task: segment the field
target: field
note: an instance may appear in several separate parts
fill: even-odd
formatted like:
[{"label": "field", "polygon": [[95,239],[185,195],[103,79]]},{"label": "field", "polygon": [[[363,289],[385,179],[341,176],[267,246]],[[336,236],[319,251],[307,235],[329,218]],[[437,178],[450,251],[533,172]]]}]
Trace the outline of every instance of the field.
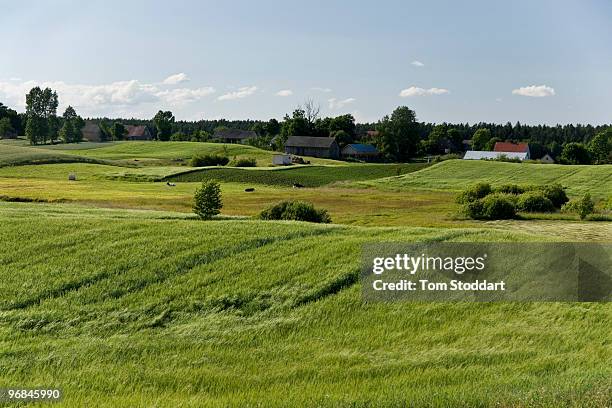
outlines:
[{"label": "field", "polygon": [[[612,308],[608,303],[363,303],[358,273],[362,245],[370,242],[505,241],[611,242],[612,222],[579,221],[575,216],[484,222],[457,217],[456,192],[472,181],[539,184],[561,181],[571,198],[588,191],[601,202],[612,196],[610,166],[544,166],[508,163],[450,161],[430,166],[341,164],[249,169],[219,168],[190,171],[174,159],[187,158],[204,143],[123,143],[108,145],[86,144],[70,149],[63,146],[41,149],[5,144],[0,149],[21,147],[21,155],[49,154],[103,160],[99,163],[30,164],[0,168],[0,291],[0,384],[60,386],[66,395],[62,406],[308,406],[399,407],[403,406],[602,407],[612,406],[612,335],[609,330]],[[334,225],[262,221],[253,218],[262,208],[283,199],[301,199],[330,210]],[[192,195],[200,180],[213,177],[221,181],[224,204],[221,217],[204,223],[191,214]],[[234,145],[263,161],[270,152]],[[290,188],[296,180],[309,188]],[[78,181],[68,181],[68,173],[75,173]]]}]

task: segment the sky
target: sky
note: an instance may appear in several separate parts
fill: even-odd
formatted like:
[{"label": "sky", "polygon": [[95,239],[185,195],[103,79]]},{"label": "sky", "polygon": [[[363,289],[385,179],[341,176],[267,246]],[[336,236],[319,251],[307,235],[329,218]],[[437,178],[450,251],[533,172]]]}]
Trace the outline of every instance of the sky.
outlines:
[{"label": "sky", "polygon": [[415,110],[419,121],[461,123],[518,121],[529,124],[612,123],[612,3],[608,0],[418,1],[382,0],[371,2],[337,0],[298,2],[288,0],[230,1],[28,1],[11,2],[0,0],[0,102],[23,112],[26,92],[35,85],[48,86],[59,92],[60,112],[70,103],[84,117],[125,117],[150,118],[160,109],[172,111],[178,120],[221,119],[279,119],[309,99],[319,104],[324,117],[352,113],[359,122],[375,122],[403,104]]}]

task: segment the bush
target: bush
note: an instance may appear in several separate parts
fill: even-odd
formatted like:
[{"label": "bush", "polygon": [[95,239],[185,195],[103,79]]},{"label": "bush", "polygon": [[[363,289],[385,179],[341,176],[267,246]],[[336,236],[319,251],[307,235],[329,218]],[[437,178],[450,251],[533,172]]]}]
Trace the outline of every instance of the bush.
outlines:
[{"label": "bush", "polygon": [[196,190],[194,197],[194,204],[193,211],[203,219],[210,219],[215,215],[219,214],[222,204],[220,186],[215,180],[210,180],[202,183],[201,187]]},{"label": "bush", "polygon": [[482,199],[482,215],[484,219],[489,219],[493,220],[500,219],[513,219],[516,215],[516,209],[514,204],[503,194],[491,194]]},{"label": "bush", "polygon": [[568,212],[577,213],[581,219],[585,219],[588,215],[593,213],[595,205],[594,204],[589,193],[587,193],[581,198],[572,200],[565,204],[562,208],[562,212]]},{"label": "bush", "polygon": [[318,210],[310,203],[299,201],[283,201],[265,209],[260,213],[259,218],[263,220],[293,220],[320,223],[331,223],[331,218],[325,209]]},{"label": "bush", "polygon": [[552,201],[544,195],[543,191],[531,191],[521,194],[518,198],[517,203],[517,207],[520,211],[531,212],[553,212],[555,208]]},{"label": "bush", "polygon": [[257,163],[255,158],[239,158],[241,159],[234,160],[232,164],[233,166],[238,167],[256,167]]},{"label": "bush", "polygon": [[540,187],[540,189],[546,198],[548,198],[556,208],[561,208],[564,204],[568,202],[569,200],[563,187],[559,184],[554,184],[552,185],[548,185]]},{"label": "bush", "polygon": [[479,183],[469,187],[462,192],[457,198],[457,202],[464,204],[478,200],[483,198],[492,193],[491,185],[487,183]]},{"label": "bush", "polygon": [[219,155],[213,155],[211,154],[203,155],[195,153],[189,162],[192,167],[217,166],[223,166],[229,163],[229,159],[227,157]]},{"label": "bush", "polygon": [[499,193],[514,194],[516,195],[524,193],[526,191],[525,187],[514,184],[505,184],[507,185],[502,185],[494,189],[495,192]]}]

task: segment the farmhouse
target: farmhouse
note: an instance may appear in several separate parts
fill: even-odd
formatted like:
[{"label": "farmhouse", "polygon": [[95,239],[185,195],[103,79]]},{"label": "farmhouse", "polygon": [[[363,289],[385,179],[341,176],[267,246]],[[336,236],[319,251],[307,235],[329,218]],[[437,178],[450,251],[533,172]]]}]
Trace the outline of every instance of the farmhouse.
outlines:
[{"label": "farmhouse", "polygon": [[538,159],[540,160],[540,162],[547,164],[554,164],[555,162],[555,161],[549,154],[545,154],[542,158]]},{"label": "farmhouse", "polygon": [[496,152],[507,153],[505,154],[512,153],[526,153],[526,159],[530,159],[530,154],[529,145],[526,143],[522,143],[500,142],[496,142],[493,151]]},{"label": "farmhouse", "polygon": [[102,142],[102,132],[98,124],[94,122],[90,121],[86,121],[85,125],[82,129],[82,134],[83,138],[90,142]]},{"label": "farmhouse", "polygon": [[142,125],[136,126],[129,125],[125,127],[127,131],[126,140],[152,140],[153,136],[151,132],[147,126]]},{"label": "farmhouse", "polygon": [[341,152],[341,156],[345,158],[351,158],[365,160],[371,160],[376,158],[379,156],[379,152],[376,147],[370,144],[348,144],[342,148]]},{"label": "farmhouse", "polygon": [[481,151],[474,151],[470,150],[465,153],[463,160],[496,160],[502,158],[513,159],[517,159],[521,161],[528,159],[528,153],[512,152]]},{"label": "farmhouse", "polygon": [[326,137],[294,136],[290,136],[285,144],[285,152],[288,154],[292,154],[300,156],[309,156],[323,158],[328,158],[337,159],[340,155],[340,149],[338,144],[334,138]]},{"label": "farmhouse", "polygon": [[222,129],[214,131],[214,138],[220,140],[225,143],[241,143],[248,139],[254,138],[258,137],[256,133],[257,132],[238,129]]}]

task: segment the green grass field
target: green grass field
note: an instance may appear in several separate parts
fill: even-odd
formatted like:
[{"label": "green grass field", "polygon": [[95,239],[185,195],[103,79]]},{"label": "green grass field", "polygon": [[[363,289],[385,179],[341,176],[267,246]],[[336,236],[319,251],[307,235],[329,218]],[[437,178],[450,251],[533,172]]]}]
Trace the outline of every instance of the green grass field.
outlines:
[{"label": "green grass field", "polygon": [[566,187],[570,195],[576,195],[588,192],[597,197],[604,198],[612,195],[612,165],[588,166],[579,166],[498,162],[490,161],[475,161],[449,160],[432,166],[418,172],[397,177],[363,182],[363,185],[392,189],[421,189],[455,191],[459,191],[471,184],[478,182],[488,182],[496,185],[508,183],[545,185],[557,182]]},{"label": "green grass field", "polygon": [[65,398],[62,406],[296,406],[609,406],[612,373],[609,322],[612,310],[608,304],[587,303],[403,304],[363,304],[358,281],[359,249],[362,243],[377,241],[527,241],[543,239],[537,236],[495,229],[367,228],[237,220],[202,222],[165,213],[90,209],[64,205],[0,203],[1,272],[0,329],[0,381],[4,384],[40,384],[63,387]]},{"label": "green grass field", "polygon": [[[538,184],[561,182],[571,198],[588,191],[600,201],[612,197],[611,166],[561,166],[461,161],[448,161],[433,166],[344,164],[244,169],[223,167],[190,170],[181,163],[198,148],[212,154],[223,145],[192,143],[128,143],[32,147],[0,142],[0,338],[0,384],[61,387],[66,397],[60,406],[208,406],[437,407],[441,406],[506,407],[608,407],[612,405],[612,335],[609,329],[612,307],[606,303],[363,303],[358,275],[362,244],[375,242],[500,241],[610,242],[612,223],[581,221],[570,215],[487,222],[457,218],[456,192],[475,182]],[[257,221],[252,217],[270,204],[287,199],[305,200],[329,211],[335,224]],[[208,177],[221,180],[224,205],[220,219],[202,222],[191,213],[193,192]],[[237,156],[254,157],[267,167],[271,152],[230,144]],[[66,158],[67,162],[40,165],[46,159]],[[310,187],[291,189],[294,181]],[[49,201],[27,203],[5,202],[14,200]],[[77,181],[67,180],[70,173],[77,174]]]},{"label": "green grass field", "polygon": [[180,182],[199,182],[212,179],[222,182],[232,182],[271,185],[292,186],[295,182],[308,187],[317,187],[340,181],[349,181],[369,180],[405,174],[422,169],[428,165],[424,164],[362,164],[364,165],[330,166],[304,166],[270,169],[248,168],[212,168],[169,176],[169,180]]}]

